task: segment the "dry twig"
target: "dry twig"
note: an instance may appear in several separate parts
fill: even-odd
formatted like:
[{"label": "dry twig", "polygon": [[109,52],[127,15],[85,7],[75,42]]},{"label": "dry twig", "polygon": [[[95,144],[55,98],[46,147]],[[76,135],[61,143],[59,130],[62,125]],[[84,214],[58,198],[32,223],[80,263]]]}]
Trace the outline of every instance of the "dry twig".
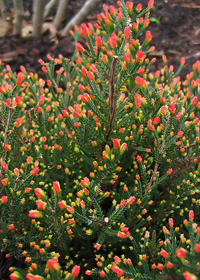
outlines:
[{"label": "dry twig", "polygon": [[21,0],[13,0],[14,3],[15,17],[14,31],[14,35],[21,35],[22,29],[22,25],[24,14],[23,1]]},{"label": "dry twig", "polygon": [[59,28],[65,14],[68,4],[68,0],[61,0],[58,7],[55,17],[53,21],[53,26],[57,29]]},{"label": "dry twig", "polygon": [[4,21],[6,18],[6,9],[5,5],[4,0],[0,0],[0,11],[1,17]]},{"label": "dry twig", "polygon": [[44,18],[46,18],[48,16],[51,10],[56,4],[58,1],[59,0],[50,0],[52,1],[48,2],[46,6],[45,5]]},{"label": "dry twig", "polygon": [[84,20],[91,10],[97,6],[97,4],[101,2],[103,0],[87,0],[83,7],[81,9],[67,24],[62,32],[62,36],[64,36],[68,35],[69,31],[76,25],[79,25]]},{"label": "dry twig", "polygon": [[44,10],[45,8],[46,0],[34,0],[33,7],[33,37],[37,38],[41,38],[40,37],[42,33],[42,28],[44,20]]},{"label": "dry twig", "polygon": [[114,91],[114,87],[115,79],[116,68],[117,62],[119,57],[117,56],[113,56],[112,60],[111,69],[111,74],[109,84],[109,114],[108,125],[106,130],[106,134],[105,136],[106,140],[108,139],[109,135],[110,134],[112,130],[114,117],[115,109]]}]

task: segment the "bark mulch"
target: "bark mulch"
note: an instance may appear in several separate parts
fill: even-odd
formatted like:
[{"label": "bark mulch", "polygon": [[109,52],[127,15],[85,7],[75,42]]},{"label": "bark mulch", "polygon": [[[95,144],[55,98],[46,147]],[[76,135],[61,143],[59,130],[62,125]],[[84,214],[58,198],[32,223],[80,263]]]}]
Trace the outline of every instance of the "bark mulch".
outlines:
[{"label": "bark mulch", "polygon": [[[155,46],[156,48],[154,55],[157,59],[153,70],[162,68],[161,58],[163,54],[167,55],[170,64],[174,65],[175,71],[178,67],[181,56],[186,57],[186,66],[182,73],[182,76],[189,72],[193,63],[200,58],[200,0],[155,0],[155,4],[151,14],[151,22],[150,27],[153,37],[151,44]],[[24,65],[28,71],[36,72],[42,75],[38,61],[39,57],[46,61],[46,55],[49,54],[56,58],[59,54],[70,58],[73,53],[75,45],[71,37],[69,36],[63,38],[59,35],[52,37],[48,30],[42,37],[40,42],[37,41],[30,37],[26,38],[20,38],[16,36],[7,35],[3,37],[0,37],[0,58],[5,64],[9,64],[15,72],[20,70],[20,65]],[[83,0],[70,0],[65,21],[63,22],[63,26],[82,6],[85,1]],[[96,15],[102,11],[102,4],[104,3],[108,5],[116,5],[117,0],[103,0],[96,9],[87,16],[86,21],[94,23],[96,20]],[[27,0],[24,3],[25,10],[27,15],[30,15],[32,2],[33,1]],[[135,1],[135,5],[140,3],[145,7],[149,1],[145,0]],[[8,10],[12,7],[12,1],[8,0],[6,3]]]}]

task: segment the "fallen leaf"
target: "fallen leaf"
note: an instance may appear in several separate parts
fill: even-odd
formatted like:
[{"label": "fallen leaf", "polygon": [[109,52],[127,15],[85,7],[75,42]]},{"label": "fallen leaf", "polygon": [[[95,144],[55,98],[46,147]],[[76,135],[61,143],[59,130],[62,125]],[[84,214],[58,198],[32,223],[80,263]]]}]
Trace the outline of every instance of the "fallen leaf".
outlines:
[{"label": "fallen leaf", "polygon": [[56,37],[57,33],[57,29],[54,27],[52,23],[48,22],[49,23],[44,23],[43,25],[42,32],[45,33],[48,29],[50,33],[51,34],[50,37],[52,38]]},{"label": "fallen leaf", "polygon": [[164,52],[162,51],[153,51],[155,52],[151,52],[149,55],[158,57],[162,57],[164,54]]},{"label": "fallen leaf", "polygon": [[0,20],[0,36],[2,37],[6,35],[9,31],[10,27],[10,23],[8,21],[1,19]]},{"label": "fallen leaf", "polygon": [[[42,29],[42,34],[49,30],[50,34],[50,38],[55,38],[57,34],[57,30],[53,25],[52,23],[44,23]],[[33,30],[33,26],[32,24],[28,24],[22,28],[22,37],[27,37],[32,36]]]},{"label": "fallen leaf", "polygon": [[21,54],[25,53],[25,49],[21,48],[19,48],[14,51],[9,52],[1,54],[0,55],[0,59],[5,62],[11,61],[12,60],[17,56]]},{"label": "fallen leaf", "polygon": [[181,53],[181,52],[174,50],[170,50],[169,48],[168,53],[173,54],[179,55],[180,57]]},{"label": "fallen leaf", "polygon": [[30,24],[25,25],[22,29],[22,34],[21,32],[22,36],[23,37],[28,37],[32,36],[33,28],[34,27]]}]

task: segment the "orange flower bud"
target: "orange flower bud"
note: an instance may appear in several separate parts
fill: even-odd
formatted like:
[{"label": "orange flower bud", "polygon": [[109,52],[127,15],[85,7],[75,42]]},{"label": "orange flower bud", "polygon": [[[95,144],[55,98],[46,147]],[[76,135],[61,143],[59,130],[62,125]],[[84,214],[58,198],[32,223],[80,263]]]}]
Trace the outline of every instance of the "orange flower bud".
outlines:
[{"label": "orange flower bud", "polygon": [[176,256],[180,259],[186,258],[185,257],[187,253],[187,252],[184,248],[180,247],[176,252]]},{"label": "orange flower bud", "polygon": [[13,224],[9,224],[11,225],[8,225],[8,230],[10,230],[14,229],[14,225]]},{"label": "orange flower bud", "polygon": [[35,188],[34,191],[35,195],[43,200],[47,199],[46,198],[46,195],[44,191],[40,188]]},{"label": "orange flower bud", "polygon": [[160,255],[165,258],[169,258],[169,253],[167,253],[163,248],[160,252]]},{"label": "orange flower bud", "polygon": [[113,141],[113,146],[115,150],[119,150],[120,148],[120,139],[116,138],[111,140]]},{"label": "orange flower bud", "polygon": [[98,272],[100,273],[99,274],[101,278],[105,278],[106,275],[104,271],[102,270]]},{"label": "orange flower bud", "polygon": [[47,203],[41,200],[37,200],[36,203],[36,204],[38,208],[38,210],[40,210],[45,211]]},{"label": "orange flower bud", "polygon": [[34,218],[41,218],[43,216],[42,212],[41,212],[37,210],[30,210],[29,213],[29,217]]},{"label": "orange flower bud", "polygon": [[54,195],[58,194],[59,196],[61,193],[60,183],[58,181],[54,181],[53,184],[53,189]]},{"label": "orange flower bud", "polygon": [[60,266],[57,259],[55,258],[51,259],[50,258],[47,262],[47,266],[49,269],[54,271],[57,272],[60,270]]},{"label": "orange flower bud", "polygon": [[0,198],[0,202],[3,204],[7,203],[7,199],[8,201],[7,196],[3,196]]},{"label": "orange flower bud", "polygon": [[78,276],[80,272],[80,266],[76,265],[72,268],[71,275],[72,273],[72,278],[74,278]]},{"label": "orange flower bud", "polygon": [[2,185],[5,186],[8,184],[8,178],[5,178],[1,180]]},{"label": "orange flower bud", "polygon": [[21,275],[18,271],[14,271],[11,275],[10,273],[10,276],[9,276],[11,280],[18,280],[22,279]]},{"label": "orange flower bud", "polygon": [[33,176],[37,174],[38,174],[39,170],[39,169],[40,168],[36,167],[32,169],[31,174]]}]

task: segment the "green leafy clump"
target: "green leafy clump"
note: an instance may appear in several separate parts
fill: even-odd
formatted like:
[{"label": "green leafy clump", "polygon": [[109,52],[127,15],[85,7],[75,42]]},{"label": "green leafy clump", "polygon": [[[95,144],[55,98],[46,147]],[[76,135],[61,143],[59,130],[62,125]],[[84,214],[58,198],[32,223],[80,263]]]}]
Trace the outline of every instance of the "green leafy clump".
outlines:
[{"label": "green leafy clump", "polygon": [[37,74],[27,72],[23,65],[20,73],[13,73],[9,66],[2,68],[0,78],[1,143],[0,148],[1,165],[0,170],[0,215],[1,249],[8,259],[13,257],[24,262],[23,269],[18,267],[10,267],[10,279],[17,279],[122,279],[198,279],[200,272],[199,254],[200,250],[199,203],[200,162],[199,151],[199,120],[200,60],[194,64],[192,72],[188,74],[185,81],[181,82],[179,74],[185,62],[182,57],[179,68],[175,74],[172,66],[168,66],[167,58],[163,56],[164,68],[151,74],[150,67],[155,60],[147,57],[154,49],[150,44],[152,37],[148,29],[150,12],[154,1],[149,1],[147,8],[122,0],[117,2],[118,8],[103,6],[105,13],[99,14],[97,24],[82,24],[80,31],[71,32],[75,39],[82,33],[86,42],[84,48],[80,43],[76,43],[76,50],[71,60],[65,58],[61,55],[55,59],[49,56],[47,64],[40,59],[42,69],[46,74],[47,80],[40,79]]}]

